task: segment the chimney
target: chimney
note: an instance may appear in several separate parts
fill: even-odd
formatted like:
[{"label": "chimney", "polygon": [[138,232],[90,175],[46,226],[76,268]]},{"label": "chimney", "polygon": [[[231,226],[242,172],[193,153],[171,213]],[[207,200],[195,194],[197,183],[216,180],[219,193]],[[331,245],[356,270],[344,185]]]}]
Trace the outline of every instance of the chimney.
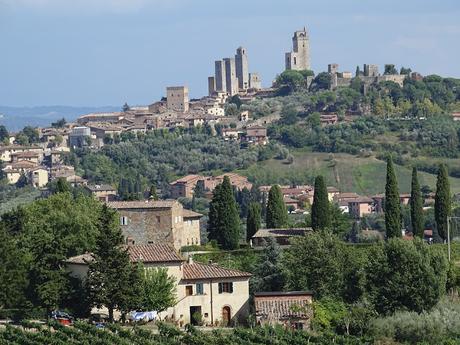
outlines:
[{"label": "chimney", "polygon": [[187,262],[188,260],[188,264],[193,264],[193,256],[191,255],[189,255]]}]

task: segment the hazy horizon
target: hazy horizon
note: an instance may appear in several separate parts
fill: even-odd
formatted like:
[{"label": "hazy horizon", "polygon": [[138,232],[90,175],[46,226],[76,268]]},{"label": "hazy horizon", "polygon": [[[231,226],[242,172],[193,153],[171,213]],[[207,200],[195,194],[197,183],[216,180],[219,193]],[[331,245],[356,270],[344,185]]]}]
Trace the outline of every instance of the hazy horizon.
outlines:
[{"label": "hazy horizon", "polygon": [[0,0],[0,44],[5,48],[0,55],[0,105],[20,107],[60,105],[80,107],[121,106],[125,101],[132,105],[147,104],[162,98],[168,85],[189,85],[191,98],[207,95],[207,77],[213,74],[214,60],[233,56],[238,45],[245,46],[248,52],[250,72],[260,72],[263,86],[269,86],[273,78],[284,69],[284,52],[291,50],[291,38],[294,31],[306,26],[310,35],[312,67],[316,73],[327,69],[327,63],[339,63],[340,70],[354,72],[357,65],[368,63],[378,64],[382,72],[385,63],[408,67],[423,74],[438,74],[443,76],[460,77],[458,64],[460,29],[460,4],[453,0],[447,0],[440,4],[427,0],[389,1],[365,4],[357,0],[335,0],[319,3],[311,1],[233,1],[230,6],[227,2],[203,0],[5,0]]}]

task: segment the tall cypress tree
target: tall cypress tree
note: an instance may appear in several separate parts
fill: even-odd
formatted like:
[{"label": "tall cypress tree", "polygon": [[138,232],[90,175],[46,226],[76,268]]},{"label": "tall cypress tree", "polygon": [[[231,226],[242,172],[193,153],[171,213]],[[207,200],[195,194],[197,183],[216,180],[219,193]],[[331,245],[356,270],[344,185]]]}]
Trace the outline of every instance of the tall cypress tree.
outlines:
[{"label": "tall cypress tree", "polygon": [[387,160],[387,171],[385,191],[385,222],[386,232],[387,238],[402,237],[401,226],[401,211],[400,200],[397,181],[391,156]]},{"label": "tall cypress tree", "polygon": [[273,185],[269,192],[267,205],[266,212],[266,224],[267,228],[282,228],[287,226],[288,220],[288,216],[286,207],[284,202],[282,193],[280,187],[277,185]]},{"label": "tall cypress tree", "polygon": [[256,202],[252,202],[249,206],[247,218],[247,222],[246,233],[247,241],[249,241],[256,232],[260,229],[261,223],[261,208],[260,204]]},{"label": "tall cypress tree", "polygon": [[103,204],[98,226],[99,232],[96,242],[96,247],[93,254],[93,260],[89,265],[88,277],[86,283],[90,305],[101,307],[103,306],[107,307],[109,314],[109,319],[113,322],[113,313],[114,309],[128,310],[129,306],[128,296],[132,296],[131,290],[135,288],[132,279],[133,275],[132,270],[135,269],[131,264],[127,250],[122,247],[123,242],[123,238],[121,230],[116,218],[116,212]]},{"label": "tall cypress tree", "polygon": [[209,239],[214,239],[220,244],[223,249],[237,249],[240,237],[240,223],[238,207],[236,202],[231,184],[229,178],[225,175],[223,182],[214,189],[213,194],[213,198],[210,204],[209,219],[208,223]]},{"label": "tall cypress tree", "polygon": [[438,171],[436,188],[435,201],[435,212],[436,228],[437,232],[441,239],[445,241],[447,238],[447,227],[448,217],[451,213],[451,201],[450,188],[447,169],[445,165],[441,164]]},{"label": "tall cypress tree", "polygon": [[417,237],[423,238],[424,230],[423,202],[420,186],[418,180],[417,173],[417,169],[414,167],[412,171],[411,192],[410,206],[411,216],[411,222],[413,235]]},{"label": "tall cypress tree", "polygon": [[330,211],[330,205],[329,203],[327,189],[323,176],[320,175],[315,178],[314,193],[313,202],[311,210],[311,222],[313,230],[317,230],[329,228],[331,226]]}]

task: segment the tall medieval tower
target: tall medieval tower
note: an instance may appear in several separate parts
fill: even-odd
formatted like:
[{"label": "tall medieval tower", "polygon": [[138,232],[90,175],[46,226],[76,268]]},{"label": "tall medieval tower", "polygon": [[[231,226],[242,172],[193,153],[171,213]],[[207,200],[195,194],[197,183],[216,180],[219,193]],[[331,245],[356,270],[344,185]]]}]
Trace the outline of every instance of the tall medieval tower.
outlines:
[{"label": "tall medieval tower", "polygon": [[307,31],[305,27],[300,31],[296,31],[292,39],[293,43],[293,51],[285,53],[285,66],[286,70],[305,70],[311,68],[310,61],[310,57],[309,36]]}]

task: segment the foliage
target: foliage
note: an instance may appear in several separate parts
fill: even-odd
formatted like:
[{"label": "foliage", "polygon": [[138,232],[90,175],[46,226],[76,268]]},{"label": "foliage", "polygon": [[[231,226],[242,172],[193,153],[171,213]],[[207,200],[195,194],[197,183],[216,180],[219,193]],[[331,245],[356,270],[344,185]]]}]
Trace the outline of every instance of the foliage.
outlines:
[{"label": "foliage", "polygon": [[246,227],[246,238],[248,242],[256,232],[260,229],[261,225],[261,208],[260,203],[252,202],[251,202],[249,206],[248,214],[247,218]]},{"label": "foliage", "polygon": [[417,170],[414,166],[412,173],[411,192],[410,204],[412,232],[414,236],[418,237],[423,238],[424,232],[424,224],[423,205],[423,201],[419,183],[417,175]]},{"label": "foliage", "polygon": [[[382,338],[393,339],[401,343],[418,344],[456,344],[460,336],[460,305],[458,300],[449,300],[445,299],[437,305],[431,311],[422,313],[403,311],[397,312],[390,316],[373,319],[370,324],[370,334],[377,338]],[[446,341],[451,338],[453,341]]]},{"label": "foliage", "polygon": [[330,206],[329,202],[327,189],[325,181],[323,176],[320,175],[315,178],[314,193],[313,202],[311,210],[311,222],[313,230],[320,230],[330,228],[331,224],[330,213]]},{"label": "foliage", "polygon": [[144,135],[133,138],[126,138],[115,144],[105,145],[101,150],[95,151],[88,149],[77,149],[66,158],[66,162],[71,163],[86,178],[94,183],[118,184],[122,178],[131,177],[139,178],[141,187],[154,183],[162,190],[163,194],[167,194],[170,182],[178,176],[200,173],[208,173],[219,170],[225,171],[232,171],[238,168],[247,168],[258,160],[258,147],[242,150],[237,142],[223,140],[222,138],[209,136],[203,128],[193,128],[188,130],[178,129],[171,132],[164,130],[150,131]]},{"label": "foliage", "polygon": [[282,291],[285,283],[285,276],[281,266],[281,252],[279,246],[275,240],[270,238],[267,242],[259,262],[256,266],[254,272],[251,282],[251,287],[253,292]]},{"label": "foliage", "polygon": [[270,189],[268,196],[268,199],[266,211],[266,224],[267,228],[282,228],[287,226],[288,219],[287,218],[287,212],[282,193],[279,185],[273,185]]},{"label": "foliage", "polygon": [[396,176],[394,171],[393,162],[390,155],[387,160],[387,173],[385,191],[385,226],[387,238],[400,237],[402,236],[401,225],[401,210],[398,186]]},{"label": "foliage", "polygon": [[0,308],[10,308],[24,304],[26,287],[27,287],[26,260],[24,253],[19,248],[14,237],[7,233],[4,225],[0,224],[0,297]]},{"label": "foliage", "polygon": [[435,202],[435,209],[436,231],[442,240],[446,240],[447,238],[448,217],[450,216],[451,212],[451,199],[449,182],[448,177],[447,169],[445,165],[441,165],[439,168],[436,187]]},{"label": "foliage", "polygon": [[113,312],[115,307],[125,313],[130,310],[136,309],[138,302],[137,298],[132,290],[141,285],[141,281],[134,282],[132,272],[138,268],[130,263],[129,255],[126,248],[122,248],[123,238],[116,214],[115,210],[109,209],[107,205],[103,205],[99,219],[98,226],[99,231],[96,241],[96,245],[92,255],[93,259],[89,264],[88,276],[86,282],[86,287],[89,301],[91,305],[99,307],[106,306],[109,313],[109,319],[113,322]]},{"label": "foliage", "polygon": [[238,248],[240,236],[240,222],[237,205],[234,196],[232,187],[228,176],[225,176],[223,182],[216,187],[213,192],[213,197],[210,204],[208,225],[209,237],[210,240],[216,240],[221,247],[225,249],[234,249]]},{"label": "foliage", "polygon": [[398,239],[391,239],[385,244],[374,246],[368,256],[368,262],[365,269],[366,275],[366,286],[369,297],[378,313],[389,314],[397,310],[406,310],[420,312],[430,310],[440,299],[445,292],[448,267],[445,255],[437,250],[429,247],[422,240],[406,241]]},{"label": "foliage", "polygon": [[160,312],[165,310],[169,307],[175,306],[176,300],[176,283],[174,277],[168,275],[167,269],[163,268],[149,268],[145,270],[145,275],[143,278],[143,295],[142,308],[147,311],[155,311]]}]

